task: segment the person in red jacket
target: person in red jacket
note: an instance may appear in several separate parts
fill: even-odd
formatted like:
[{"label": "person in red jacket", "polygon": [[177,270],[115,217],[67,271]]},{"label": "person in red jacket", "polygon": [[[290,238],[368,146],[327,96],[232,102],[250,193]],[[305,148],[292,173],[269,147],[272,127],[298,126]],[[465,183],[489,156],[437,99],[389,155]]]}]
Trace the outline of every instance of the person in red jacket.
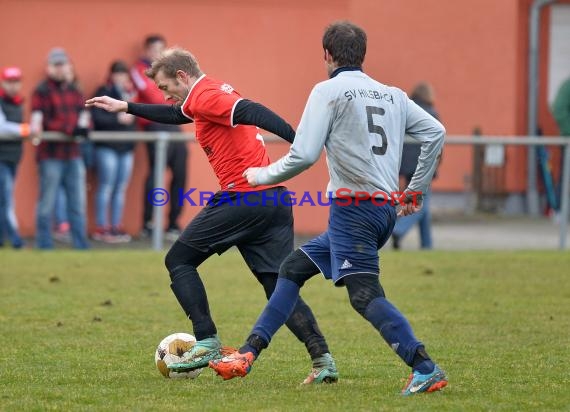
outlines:
[{"label": "person in red jacket", "polygon": [[[187,162],[188,151],[186,142],[180,142],[170,141],[167,147],[167,167],[171,169],[172,177],[170,188],[170,192],[173,196],[170,206],[166,236],[168,240],[175,241],[181,233],[177,221],[182,209],[182,203],[177,200],[177,194],[185,191]],[[158,34],[146,36],[144,43],[144,54],[134,65],[131,70],[131,76],[138,93],[138,102],[150,104],[164,104],[165,102],[162,92],[158,89],[154,82],[145,75],[145,71],[150,68],[151,64],[164,50],[166,46],[166,41],[164,37]],[[143,216],[143,236],[149,236],[152,229],[153,206],[148,200],[147,195],[154,187],[155,150],[156,146],[154,142],[148,142],[147,147],[149,170],[145,184]],[[144,131],[155,132],[159,131],[172,132],[178,132],[182,129],[177,125],[157,123],[144,119],[139,119],[139,125]]]}]

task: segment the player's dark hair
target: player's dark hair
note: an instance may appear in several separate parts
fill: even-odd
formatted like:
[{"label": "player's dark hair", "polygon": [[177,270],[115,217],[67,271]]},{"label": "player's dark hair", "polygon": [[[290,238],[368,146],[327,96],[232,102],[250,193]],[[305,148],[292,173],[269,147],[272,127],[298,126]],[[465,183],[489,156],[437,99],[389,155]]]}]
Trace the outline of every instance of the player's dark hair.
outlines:
[{"label": "player's dark hair", "polygon": [[332,57],[334,62],[340,67],[353,66],[360,67],[363,63],[366,51],[367,36],[363,29],[347,21],[341,21],[333,23],[327,27],[323,36],[323,48],[329,52]]},{"label": "player's dark hair", "polygon": [[165,76],[169,78],[175,78],[177,70],[181,70],[191,76],[197,77],[202,74],[196,59],[190,52],[180,48],[171,48],[164,51],[159,58],[154,61],[149,69],[145,73],[149,78],[154,79],[158,72],[162,71]]},{"label": "player's dark hair", "polygon": [[165,37],[159,34],[151,34],[146,37],[144,41],[144,45],[145,49],[152,45],[153,44],[159,42],[166,43]]}]

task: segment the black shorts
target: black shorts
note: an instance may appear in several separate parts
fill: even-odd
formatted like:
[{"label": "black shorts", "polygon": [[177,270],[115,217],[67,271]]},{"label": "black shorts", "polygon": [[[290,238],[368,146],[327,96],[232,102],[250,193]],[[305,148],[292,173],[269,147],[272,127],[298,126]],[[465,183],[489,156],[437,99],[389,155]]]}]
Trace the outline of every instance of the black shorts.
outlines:
[{"label": "black shorts", "polygon": [[[221,254],[231,247],[236,245],[250,269],[255,273],[278,273],[281,263],[293,250],[294,235],[293,230],[293,217],[290,199],[286,188],[281,186],[264,190],[248,192],[217,192],[208,203],[186,227],[179,238],[180,242],[202,252],[210,254],[216,253]],[[243,201],[243,196],[247,194],[247,201]]]}]

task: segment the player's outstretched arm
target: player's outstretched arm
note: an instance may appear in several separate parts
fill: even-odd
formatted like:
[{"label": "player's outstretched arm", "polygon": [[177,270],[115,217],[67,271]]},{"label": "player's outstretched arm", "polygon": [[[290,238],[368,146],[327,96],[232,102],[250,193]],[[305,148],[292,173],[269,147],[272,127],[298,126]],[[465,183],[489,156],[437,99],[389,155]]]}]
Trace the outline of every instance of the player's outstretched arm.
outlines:
[{"label": "player's outstretched arm", "polygon": [[183,114],[182,109],[180,105],[150,104],[135,103],[129,102],[127,112],[136,116],[141,117],[156,122],[170,124],[184,124],[191,123],[194,121]]},{"label": "player's outstretched arm", "polygon": [[135,103],[119,100],[106,96],[101,96],[86,100],[85,107],[96,107],[113,113],[124,112],[156,122],[171,124],[180,124],[191,123],[193,120],[185,116],[182,113],[181,107],[177,105],[149,104]]},{"label": "player's outstretched arm", "polygon": [[98,97],[94,97],[86,101],[85,104],[86,107],[96,107],[112,113],[126,112],[128,108],[128,102],[112,98],[108,96],[100,96]]},{"label": "player's outstretched arm", "polygon": [[282,138],[290,143],[293,143],[295,136],[295,130],[283,119],[271,110],[259,103],[244,99],[239,101],[236,105],[233,115],[232,123],[235,124],[250,125],[254,125],[270,132]]},{"label": "player's outstretched arm", "polygon": [[290,148],[289,153],[270,165],[262,168],[250,168],[244,171],[243,175],[251,186],[280,183],[294,177],[314,164],[319,158],[325,144],[332,117],[331,105],[329,105],[327,97],[316,86],[313,90],[308,100],[298,128],[299,132]]}]

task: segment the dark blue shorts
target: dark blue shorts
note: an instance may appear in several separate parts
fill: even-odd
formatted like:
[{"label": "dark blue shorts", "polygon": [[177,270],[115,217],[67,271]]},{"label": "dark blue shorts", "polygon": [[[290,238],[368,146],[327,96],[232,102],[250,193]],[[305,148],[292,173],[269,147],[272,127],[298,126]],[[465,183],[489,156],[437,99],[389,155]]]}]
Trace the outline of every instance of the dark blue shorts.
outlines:
[{"label": "dark blue shorts", "polygon": [[327,231],[303,245],[301,249],[316,265],[327,279],[332,279],[336,286],[343,286],[342,278],[355,273],[366,273],[379,274],[379,260],[378,251],[389,239],[396,221],[396,214],[395,207],[389,204],[377,206],[370,201],[360,201],[358,205],[340,206],[333,200],[330,209],[329,223]]}]

